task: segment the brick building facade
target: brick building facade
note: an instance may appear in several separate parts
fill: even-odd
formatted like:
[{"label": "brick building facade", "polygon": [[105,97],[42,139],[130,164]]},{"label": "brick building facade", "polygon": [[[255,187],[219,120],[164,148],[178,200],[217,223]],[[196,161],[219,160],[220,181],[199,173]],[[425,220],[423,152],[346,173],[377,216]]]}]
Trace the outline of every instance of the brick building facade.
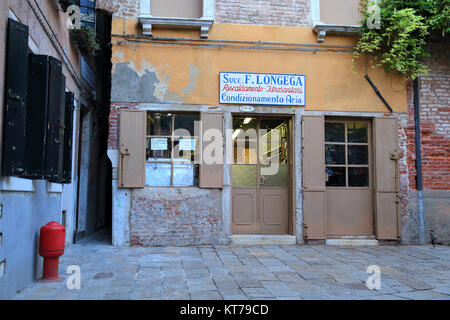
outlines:
[{"label": "brick building facade", "polygon": [[[223,170],[225,185],[221,190],[201,189],[193,188],[189,193],[181,189],[167,190],[158,188],[130,189],[116,188],[115,211],[124,208],[127,213],[121,217],[115,214],[116,245],[182,245],[212,243],[225,243],[230,242],[232,213],[230,178],[231,168]],[[130,53],[119,46],[125,42],[117,42],[116,50],[113,54],[113,70],[121,70],[113,78],[113,90],[108,147],[113,164],[113,176],[117,179],[120,174],[119,158],[116,152],[120,147],[120,110],[175,111],[224,112],[224,125],[230,127],[234,113],[240,113],[238,109],[217,104],[204,93],[194,90],[194,96],[187,89],[191,83],[183,80],[185,68],[179,61],[173,62],[169,56],[165,62],[154,55],[145,57],[142,43],[130,42],[136,32],[141,36],[139,14],[142,10],[140,1],[129,0],[111,3],[116,21],[114,33],[121,41],[124,37],[129,41],[128,45],[136,46],[136,53]],[[294,134],[297,141],[301,135],[301,119],[308,114],[329,117],[358,117],[362,119],[378,117],[394,117],[397,123],[399,160],[399,239],[403,243],[417,243],[419,239],[419,219],[415,183],[414,114],[412,96],[412,84],[395,75],[370,74],[395,111],[392,116],[364,80],[359,80],[365,93],[365,99],[346,99],[358,93],[343,85],[330,84],[316,88],[318,73],[311,72],[307,78],[314,92],[324,90],[324,95],[307,99],[306,108],[286,108],[282,111],[296,116]],[[425,233],[434,228],[442,242],[448,241],[448,200],[449,180],[448,67],[443,44],[435,44],[432,49],[433,54],[429,61],[430,73],[420,77],[421,126],[425,213]],[[214,6],[214,23],[209,40],[225,39],[229,41],[257,41],[271,43],[306,43],[313,48],[318,42],[311,39],[318,37],[312,30],[325,24],[317,13],[316,1],[248,1],[216,0]],[[293,169],[297,180],[293,219],[297,221],[290,228],[289,235],[296,235],[296,243],[303,243],[305,235],[304,195],[298,185],[302,184],[302,167]],[[199,86],[198,77],[210,72],[198,66],[209,57],[186,52],[190,60],[186,79]],[[353,46],[355,39],[352,35],[334,35],[332,29],[325,38],[324,44],[330,46]],[[267,59],[269,65],[273,65],[272,58],[259,51],[255,56],[255,63],[248,62],[249,68],[238,67],[231,71],[261,70],[265,72],[278,72],[273,66],[256,68],[256,61]],[[158,31],[156,37],[195,38],[197,31],[180,31],[169,26]],[[117,77],[138,81],[139,86],[150,85],[155,94],[141,93],[119,81]],[[329,66],[316,66],[325,72],[336,68],[336,63],[347,64],[350,60],[342,60]],[[183,68],[178,76],[173,73],[171,62],[177,68]],[[337,94],[336,103],[325,100],[333,94]],[[295,141],[295,150],[303,149],[302,143]],[[241,32],[239,36],[229,34],[227,30]],[[302,161],[302,156],[295,154],[297,164]],[[203,207],[208,208],[208,213],[200,213]],[[200,86],[206,86],[205,79],[201,79]],[[299,55],[299,59],[305,59],[307,55]],[[353,85],[353,79],[349,79],[347,84]],[[201,202],[204,197],[212,202]],[[330,55],[329,62],[337,57]],[[267,108],[266,112],[278,112]],[[292,32],[297,32],[297,36],[292,36]],[[305,72],[299,68],[296,72]],[[179,81],[174,86],[172,81]],[[362,67],[359,74],[364,72]]]}]

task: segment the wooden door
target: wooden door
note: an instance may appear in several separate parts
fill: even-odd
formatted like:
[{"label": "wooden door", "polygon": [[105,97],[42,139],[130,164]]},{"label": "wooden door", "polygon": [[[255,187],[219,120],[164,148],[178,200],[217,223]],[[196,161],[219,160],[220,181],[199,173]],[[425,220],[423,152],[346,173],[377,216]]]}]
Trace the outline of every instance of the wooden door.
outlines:
[{"label": "wooden door", "polygon": [[325,143],[326,217],[326,224],[327,238],[347,236],[374,236],[373,190],[371,137],[371,126],[370,121],[352,120],[345,121],[339,120],[325,120]]},{"label": "wooden door", "polygon": [[289,149],[288,132],[289,124],[287,119],[274,118],[234,117],[233,122],[234,133],[232,138],[234,147],[234,163],[232,167],[232,233],[288,234],[289,194]]}]

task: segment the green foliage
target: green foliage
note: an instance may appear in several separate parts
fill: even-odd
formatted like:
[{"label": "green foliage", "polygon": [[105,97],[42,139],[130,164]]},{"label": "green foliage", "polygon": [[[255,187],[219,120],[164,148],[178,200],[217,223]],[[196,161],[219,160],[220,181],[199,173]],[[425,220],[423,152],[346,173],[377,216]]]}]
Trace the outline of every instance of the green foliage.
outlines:
[{"label": "green foliage", "polygon": [[83,25],[82,25],[80,29],[74,29],[70,30],[70,34],[73,40],[77,45],[81,53],[89,55],[94,56],[99,49],[100,49],[99,44],[97,40],[95,31],[93,28]]},{"label": "green foliage", "polygon": [[419,74],[427,72],[427,68],[423,62],[429,55],[426,51],[426,46],[432,33],[439,33],[443,38],[450,32],[450,0],[382,0],[378,1],[381,12],[381,29],[369,29],[367,25],[370,16],[367,12],[367,7],[371,5],[374,1],[364,0],[361,3],[361,10],[365,15],[361,30],[361,36],[355,49],[354,57],[357,58],[364,54],[373,54],[380,65],[384,66],[386,72],[395,70],[406,75],[412,79],[416,78]]}]

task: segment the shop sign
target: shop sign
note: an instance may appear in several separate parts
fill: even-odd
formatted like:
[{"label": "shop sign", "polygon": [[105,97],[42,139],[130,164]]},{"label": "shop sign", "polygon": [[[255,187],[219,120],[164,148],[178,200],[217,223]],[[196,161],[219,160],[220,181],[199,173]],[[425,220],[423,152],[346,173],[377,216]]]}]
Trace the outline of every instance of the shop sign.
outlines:
[{"label": "shop sign", "polygon": [[241,104],[264,105],[297,106],[305,106],[305,86],[306,75],[290,74],[256,73],[230,72],[219,72],[219,104]]}]

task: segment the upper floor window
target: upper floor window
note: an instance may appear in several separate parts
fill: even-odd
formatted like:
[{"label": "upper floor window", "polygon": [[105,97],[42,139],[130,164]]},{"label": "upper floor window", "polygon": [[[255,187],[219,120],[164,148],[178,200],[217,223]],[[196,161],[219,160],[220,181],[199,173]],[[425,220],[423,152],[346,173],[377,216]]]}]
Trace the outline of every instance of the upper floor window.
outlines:
[{"label": "upper floor window", "polygon": [[363,17],[360,11],[360,0],[342,0],[338,1],[334,0],[320,0],[320,21],[325,24],[346,25],[359,25]]},{"label": "upper floor window", "polygon": [[214,0],[140,0],[140,15],[139,19],[142,26],[144,36],[145,35],[152,35],[152,30],[153,26],[173,27],[192,28],[196,28],[200,27],[201,32],[200,34],[202,38],[207,38],[210,29],[214,20]]},{"label": "upper floor window", "polygon": [[203,0],[151,0],[150,8],[150,12],[152,16],[159,17],[168,17],[191,18],[201,18],[203,15]]},{"label": "upper floor window", "polygon": [[311,0],[313,30],[318,34],[317,42],[323,42],[327,34],[351,35],[355,35],[359,33],[361,21],[363,20],[363,15],[360,10],[360,0]]}]

